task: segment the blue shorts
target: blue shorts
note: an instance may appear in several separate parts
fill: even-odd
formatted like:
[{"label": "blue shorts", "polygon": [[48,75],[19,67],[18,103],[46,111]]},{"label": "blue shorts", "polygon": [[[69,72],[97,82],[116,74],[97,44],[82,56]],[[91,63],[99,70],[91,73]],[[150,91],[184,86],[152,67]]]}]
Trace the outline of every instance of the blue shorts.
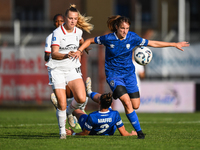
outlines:
[{"label": "blue shorts", "polygon": [[118,85],[120,85],[126,87],[127,93],[134,93],[139,91],[138,84],[137,86],[137,81],[135,73],[131,74],[129,76],[123,77],[108,77],[106,78],[107,82],[109,85],[112,91],[114,92],[114,91]]},{"label": "blue shorts", "polygon": [[80,116],[78,122],[81,127],[82,131],[84,128],[84,126],[88,116],[87,114],[84,114]]}]

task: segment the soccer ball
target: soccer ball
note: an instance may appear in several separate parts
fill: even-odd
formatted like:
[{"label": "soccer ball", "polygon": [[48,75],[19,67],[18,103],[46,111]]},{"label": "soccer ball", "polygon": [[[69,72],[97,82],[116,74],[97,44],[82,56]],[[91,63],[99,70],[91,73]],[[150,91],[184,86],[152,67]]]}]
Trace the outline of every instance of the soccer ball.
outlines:
[{"label": "soccer ball", "polygon": [[141,46],[143,47],[138,47],[134,52],[134,58],[137,63],[141,65],[146,65],[151,62],[153,55],[152,51],[147,47]]}]

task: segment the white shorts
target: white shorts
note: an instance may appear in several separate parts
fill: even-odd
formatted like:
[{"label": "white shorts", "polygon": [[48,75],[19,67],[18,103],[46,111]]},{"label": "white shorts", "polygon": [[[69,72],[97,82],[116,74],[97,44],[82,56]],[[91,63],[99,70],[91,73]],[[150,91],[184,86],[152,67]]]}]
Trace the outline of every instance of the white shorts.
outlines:
[{"label": "white shorts", "polygon": [[52,70],[50,70],[50,74],[49,77],[50,81],[49,84],[52,85],[53,90],[54,89],[66,89],[66,86],[68,83],[70,81],[81,78],[82,80],[82,75],[80,67],[79,68],[75,68],[68,71],[64,71],[56,69],[56,68]]}]

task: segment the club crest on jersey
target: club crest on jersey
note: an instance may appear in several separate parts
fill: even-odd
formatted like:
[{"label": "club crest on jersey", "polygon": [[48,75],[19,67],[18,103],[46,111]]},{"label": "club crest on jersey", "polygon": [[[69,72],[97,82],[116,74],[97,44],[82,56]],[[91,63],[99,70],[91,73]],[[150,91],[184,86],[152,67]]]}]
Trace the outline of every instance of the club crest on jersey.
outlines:
[{"label": "club crest on jersey", "polygon": [[130,44],[126,44],[126,48],[129,49],[130,48]]},{"label": "club crest on jersey", "polygon": [[110,43],[110,47],[113,48],[115,47],[115,45],[111,44]]},{"label": "club crest on jersey", "polygon": [[110,82],[110,84],[113,88],[115,84],[115,83],[112,79]]}]

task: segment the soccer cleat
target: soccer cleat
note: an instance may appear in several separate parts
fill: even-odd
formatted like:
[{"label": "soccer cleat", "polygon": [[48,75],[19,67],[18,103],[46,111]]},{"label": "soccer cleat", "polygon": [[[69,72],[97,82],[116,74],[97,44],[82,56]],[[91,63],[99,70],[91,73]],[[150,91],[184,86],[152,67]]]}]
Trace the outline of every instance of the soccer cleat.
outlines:
[{"label": "soccer cleat", "polygon": [[81,129],[81,127],[79,123],[76,123],[75,125],[75,129]]},{"label": "soccer cleat", "polygon": [[54,93],[52,93],[51,96],[51,101],[55,108],[57,109],[58,105],[57,99]]},{"label": "soccer cleat", "polygon": [[136,139],[145,139],[145,134],[141,131],[143,130],[137,132],[138,138]]},{"label": "soccer cleat", "polygon": [[89,77],[87,77],[86,82],[86,92],[88,96],[90,93],[92,93],[91,86],[91,78]]},{"label": "soccer cleat", "polygon": [[60,139],[66,139],[66,134],[61,134],[60,137]]},{"label": "soccer cleat", "polygon": [[75,125],[74,117],[71,113],[70,116],[68,113],[67,116],[68,120],[67,118],[68,122],[68,124],[72,127],[74,128],[76,124]]}]

